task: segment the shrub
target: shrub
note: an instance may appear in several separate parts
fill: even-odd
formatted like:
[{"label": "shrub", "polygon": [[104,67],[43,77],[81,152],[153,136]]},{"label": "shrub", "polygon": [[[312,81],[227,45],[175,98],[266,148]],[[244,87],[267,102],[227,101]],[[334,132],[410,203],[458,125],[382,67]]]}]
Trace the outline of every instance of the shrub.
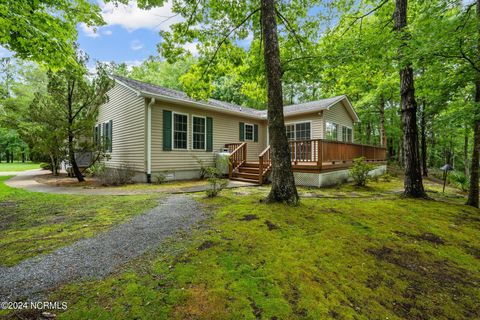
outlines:
[{"label": "shrub", "polygon": [[133,165],[128,163],[121,163],[118,167],[112,168],[106,167],[104,163],[99,163],[91,167],[93,171],[93,176],[97,177],[102,185],[122,185],[126,184],[131,183],[134,176],[135,172]]},{"label": "shrub", "polygon": [[454,171],[455,172],[450,173],[448,176],[449,183],[453,184],[456,187],[463,191],[468,191],[469,189],[469,184],[470,182],[467,176],[463,173]]},{"label": "shrub", "polygon": [[380,176],[381,181],[386,182],[391,182],[391,181],[393,178],[393,176],[387,172],[386,172]]},{"label": "shrub", "polygon": [[207,167],[206,170],[206,176],[209,183],[209,187],[206,191],[207,197],[213,197],[217,196],[220,192],[222,190],[228,185],[228,180],[224,179],[222,179],[222,174],[219,169],[218,169],[214,167]]},{"label": "shrub", "polygon": [[205,161],[201,159],[196,156],[194,156],[194,157],[196,161],[200,167],[200,174],[199,178],[202,180],[207,176],[207,168],[209,168],[205,165]]},{"label": "shrub", "polygon": [[43,170],[48,170],[52,171],[51,169],[52,167],[50,163],[48,163],[42,162],[44,163],[40,163],[40,168]]},{"label": "shrub", "polygon": [[154,176],[152,182],[154,184],[161,184],[165,182],[166,180],[166,176],[167,176],[169,172],[167,171],[163,172],[160,172],[155,175]]},{"label": "shrub", "polygon": [[356,186],[365,186],[368,180],[372,179],[371,178],[368,174],[370,171],[374,169],[374,166],[365,162],[365,158],[361,157],[353,160],[353,166],[350,171],[349,175],[354,181]]}]

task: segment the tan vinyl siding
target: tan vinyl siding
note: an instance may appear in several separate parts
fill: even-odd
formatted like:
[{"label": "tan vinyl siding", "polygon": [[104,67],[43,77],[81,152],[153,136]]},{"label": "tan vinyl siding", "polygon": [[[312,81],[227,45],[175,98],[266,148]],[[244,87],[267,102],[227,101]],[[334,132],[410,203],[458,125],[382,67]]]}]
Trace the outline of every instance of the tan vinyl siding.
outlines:
[{"label": "tan vinyl siding", "polygon": [[324,127],[321,114],[320,116],[318,111],[314,113],[297,116],[286,116],[284,122],[285,120],[285,124],[289,124],[301,122],[311,122],[311,138],[314,139],[319,139],[323,138],[323,133]]},{"label": "tan vinyl siding", "polygon": [[[247,118],[204,110],[198,107],[193,107],[157,102],[152,108],[152,171],[181,170],[194,170],[200,168],[196,158],[205,161],[205,165],[210,166],[214,165],[214,155],[227,143],[235,143],[239,142],[239,122],[254,124],[258,124],[259,128],[258,137],[258,142],[247,141],[247,155],[249,161],[258,161],[258,154],[265,149],[266,133],[266,125],[264,121],[260,120],[254,120]],[[163,151],[163,109],[171,111],[188,114],[188,150],[181,150]],[[212,117],[213,121],[213,151],[209,152],[197,150],[192,150],[192,116]]]},{"label": "tan vinyl siding", "polygon": [[325,122],[323,126],[324,131],[326,121],[327,122],[332,122],[338,125],[338,135],[337,137],[338,141],[342,141],[343,138],[342,133],[342,126],[348,127],[352,129],[352,140],[354,139],[353,134],[353,126],[354,126],[352,117],[350,115],[343,104],[343,102],[339,102],[333,106],[329,110],[325,110],[324,113]]},{"label": "tan vinyl siding", "polygon": [[111,159],[106,162],[108,166],[114,167],[124,163],[128,163],[134,166],[135,170],[140,171],[145,171],[145,131],[146,127],[145,120],[145,99],[137,96],[135,92],[127,88],[120,84],[116,83],[114,87],[108,92],[109,101],[100,107],[97,125],[112,120],[113,124],[112,141],[113,139]]}]

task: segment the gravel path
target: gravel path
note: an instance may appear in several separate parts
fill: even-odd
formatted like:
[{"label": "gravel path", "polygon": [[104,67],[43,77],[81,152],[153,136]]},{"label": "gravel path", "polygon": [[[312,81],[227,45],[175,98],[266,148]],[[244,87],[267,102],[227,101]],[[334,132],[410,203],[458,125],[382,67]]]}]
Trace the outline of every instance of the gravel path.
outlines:
[{"label": "gravel path", "polygon": [[[37,169],[39,170],[34,170],[5,174],[8,175],[14,175],[16,176],[4,182],[5,184],[11,187],[24,189],[29,191],[38,192],[60,194],[85,195],[132,195],[162,193],[180,193],[201,192],[206,190],[209,186],[196,186],[181,188],[175,188],[171,190],[166,188],[152,189],[138,189],[124,190],[113,187],[107,187],[93,188],[56,186],[40,183],[35,180],[35,177],[51,174],[49,171]],[[229,181],[227,188],[231,188],[253,186],[258,186],[255,184],[238,181]],[[3,172],[0,172],[0,176],[2,176]]]},{"label": "gravel path", "polygon": [[103,277],[109,274],[118,266],[144,253],[148,250],[156,247],[168,236],[185,229],[202,219],[204,215],[196,201],[184,195],[171,195],[158,206],[146,214],[137,217],[104,233],[88,239],[84,239],[66,247],[61,248],[49,254],[39,256],[26,260],[15,266],[8,268],[0,267],[0,301],[14,301],[14,299],[37,299],[42,297],[42,293],[67,282],[85,277]]}]

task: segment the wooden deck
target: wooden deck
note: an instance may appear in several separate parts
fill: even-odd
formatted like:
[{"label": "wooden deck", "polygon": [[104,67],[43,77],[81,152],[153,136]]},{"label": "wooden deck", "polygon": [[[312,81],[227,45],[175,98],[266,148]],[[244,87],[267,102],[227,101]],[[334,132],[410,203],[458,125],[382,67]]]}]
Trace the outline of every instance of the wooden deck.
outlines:
[{"label": "wooden deck", "polygon": [[[382,164],[386,164],[386,149],[382,147],[317,139],[310,140],[292,141],[289,142],[292,165],[293,172],[317,173],[328,172],[350,168],[353,164],[354,159],[363,157],[368,163]],[[254,162],[247,161],[246,154],[246,143],[226,144],[231,153],[229,176],[232,179],[238,178],[244,180],[248,179],[256,181],[260,184],[264,182],[271,169],[271,158],[269,145],[259,156],[259,160]]]}]

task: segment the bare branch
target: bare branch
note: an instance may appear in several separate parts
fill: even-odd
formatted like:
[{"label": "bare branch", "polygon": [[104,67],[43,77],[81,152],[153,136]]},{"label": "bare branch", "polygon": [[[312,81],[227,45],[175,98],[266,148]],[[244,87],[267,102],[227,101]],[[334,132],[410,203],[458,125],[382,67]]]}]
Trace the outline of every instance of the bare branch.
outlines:
[{"label": "bare branch", "polygon": [[293,35],[299,45],[300,48],[303,53],[303,49],[302,44],[303,40],[300,38],[294,29],[291,25],[289,21],[276,9],[275,10],[275,11],[280,18],[284,21],[286,29]]},{"label": "bare branch", "polygon": [[342,33],[342,36],[346,34],[359,20],[362,22],[364,18],[370,15],[380,9],[386,4],[390,1],[388,0],[383,0],[380,4],[372,9],[366,13],[354,18],[354,19],[349,25],[346,30]]}]

